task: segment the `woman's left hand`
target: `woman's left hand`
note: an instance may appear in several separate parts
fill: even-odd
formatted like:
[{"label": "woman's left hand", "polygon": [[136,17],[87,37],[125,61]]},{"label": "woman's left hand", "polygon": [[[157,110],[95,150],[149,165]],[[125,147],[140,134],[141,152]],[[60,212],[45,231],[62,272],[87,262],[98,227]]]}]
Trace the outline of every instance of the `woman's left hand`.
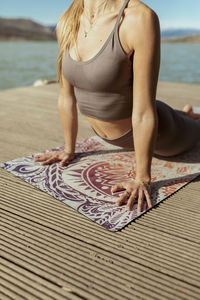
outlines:
[{"label": "woman's left hand", "polygon": [[147,203],[147,208],[152,208],[152,204],[150,196],[150,185],[149,183],[145,183],[141,181],[135,181],[137,180],[129,182],[126,181],[119,184],[114,185],[111,190],[112,193],[117,192],[121,190],[125,190],[116,203],[117,206],[122,206],[120,205],[126,204],[126,208],[129,212],[133,209],[133,205],[137,202],[138,204],[137,208],[137,212],[139,212],[143,211],[143,207],[145,202]]}]

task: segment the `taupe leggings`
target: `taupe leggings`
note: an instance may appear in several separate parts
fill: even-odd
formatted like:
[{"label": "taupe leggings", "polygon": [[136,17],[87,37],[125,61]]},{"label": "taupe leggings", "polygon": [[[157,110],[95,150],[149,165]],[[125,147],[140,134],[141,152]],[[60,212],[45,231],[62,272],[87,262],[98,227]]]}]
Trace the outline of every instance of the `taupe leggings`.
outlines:
[{"label": "taupe leggings", "polygon": [[[189,150],[194,147],[197,142],[200,141],[200,120],[194,120],[190,118],[183,112],[172,108],[168,105],[160,100],[156,100],[156,106],[158,118],[158,133],[157,140],[154,153],[165,157],[174,156]],[[134,149],[133,135],[132,127],[128,132],[116,139],[111,139],[101,138],[110,144],[114,145],[119,146],[125,149]],[[93,129],[95,132],[97,134],[95,130]]]}]

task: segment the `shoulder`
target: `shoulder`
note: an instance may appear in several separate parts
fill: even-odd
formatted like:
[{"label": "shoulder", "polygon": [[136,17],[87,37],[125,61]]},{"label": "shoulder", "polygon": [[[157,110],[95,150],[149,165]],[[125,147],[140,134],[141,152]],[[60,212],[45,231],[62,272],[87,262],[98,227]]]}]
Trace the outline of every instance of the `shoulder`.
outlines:
[{"label": "shoulder", "polygon": [[139,27],[140,27],[145,23],[159,22],[159,20],[158,16],[154,10],[141,1],[137,0],[130,0],[129,3],[129,4],[126,10],[126,19],[127,25],[133,25]]},{"label": "shoulder", "polygon": [[[155,11],[141,1],[137,0],[130,0],[127,8],[125,14],[125,27],[127,42],[130,48],[134,49],[135,45],[143,41],[147,38],[148,40],[153,39],[157,39],[159,42],[160,38],[160,25],[159,18]],[[132,30],[129,29],[132,28]]]}]

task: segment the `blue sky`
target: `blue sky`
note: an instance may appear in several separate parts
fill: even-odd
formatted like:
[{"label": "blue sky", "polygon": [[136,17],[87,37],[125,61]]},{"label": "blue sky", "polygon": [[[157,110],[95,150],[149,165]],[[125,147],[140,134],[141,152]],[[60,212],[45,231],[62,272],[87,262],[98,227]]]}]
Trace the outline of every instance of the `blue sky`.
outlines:
[{"label": "blue sky", "polygon": [[[14,18],[17,17],[30,18],[34,20],[43,24],[48,25],[56,24],[59,17],[61,13],[65,11],[68,7],[71,4],[72,0],[0,0],[0,17],[10,17]],[[161,29],[170,28],[195,28],[200,29],[200,0],[143,0],[143,2],[149,6],[158,14],[160,21]]]}]

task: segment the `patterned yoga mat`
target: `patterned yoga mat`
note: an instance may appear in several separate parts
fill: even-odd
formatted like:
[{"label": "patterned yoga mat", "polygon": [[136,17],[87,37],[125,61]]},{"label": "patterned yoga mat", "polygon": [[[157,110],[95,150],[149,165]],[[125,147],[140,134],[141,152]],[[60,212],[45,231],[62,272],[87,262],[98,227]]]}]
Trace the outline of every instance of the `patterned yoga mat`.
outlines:
[{"label": "patterned yoga mat", "polygon": [[[116,193],[112,195],[110,190],[113,185],[120,182],[134,178],[135,172],[135,153],[132,151],[126,151],[122,148],[110,145],[105,142],[98,137],[95,136],[76,143],[75,159],[67,166],[61,168],[58,162],[48,166],[40,166],[40,162],[33,162],[33,155],[13,160],[0,164],[1,167],[15,175],[73,208],[93,221],[111,231],[118,231],[133,220],[146,212],[136,213],[137,203],[131,212],[126,211],[124,205],[120,207],[114,205],[121,192]],[[200,174],[200,144],[196,148],[189,152],[166,160],[154,157],[152,161],[152,189],[151,198],[154,206],[169,196],[188,183]],[[59,147],[48,151],[62,149],[64,147]]]}]

